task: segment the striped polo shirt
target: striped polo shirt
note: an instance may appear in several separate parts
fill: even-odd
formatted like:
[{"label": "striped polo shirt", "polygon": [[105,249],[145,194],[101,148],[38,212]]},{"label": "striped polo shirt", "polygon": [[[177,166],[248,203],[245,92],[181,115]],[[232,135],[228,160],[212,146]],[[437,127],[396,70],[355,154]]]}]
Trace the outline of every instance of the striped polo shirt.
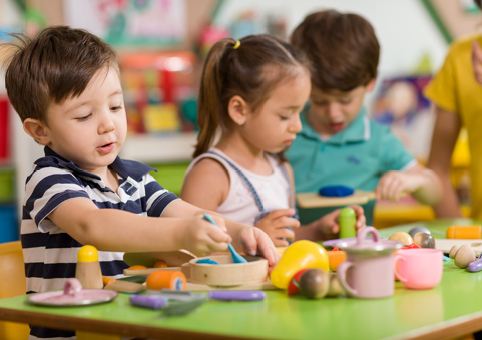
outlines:
[{"label": "striped polo shirt", "polygon": [[[106,187],[103,181],[97,176],[82,170],[73,163],[61,157],[48,147],[45,147],[45,156],[35,162],[33,171],[26,181],[21,230],[21,236],[27,281],[27,292],[43,292],[49,290],[62,288],[67,278],[74,277],[78,250],[83,246],[46,217],[62,203],[72,198],[81,197],[89,198],[99,209],[116,209],[131,212],[137,215],[159,217],[167,205],[178,197],[162,188],[148,172],[155,169],[139,162],[118,158],[109,166],[118,174],[119,186],[117,193]],[[123,260],[123,252],[99,252],[99,260],[103,276],[119,276],[127,266]]]}]

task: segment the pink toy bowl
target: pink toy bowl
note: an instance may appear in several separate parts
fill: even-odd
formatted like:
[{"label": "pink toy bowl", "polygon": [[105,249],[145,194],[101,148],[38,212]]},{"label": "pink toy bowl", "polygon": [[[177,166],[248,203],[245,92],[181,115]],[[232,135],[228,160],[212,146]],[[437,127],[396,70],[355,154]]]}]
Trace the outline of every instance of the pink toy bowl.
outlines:
[{"label": "pink toy bowl", "polygon": [[430,289],[438,285],[441,280],[443,272],[443,255],[442,250],[425,248],[418,249],[404,249],[398,250],[395,256],[395,275],[406,288],[419,290]]}]

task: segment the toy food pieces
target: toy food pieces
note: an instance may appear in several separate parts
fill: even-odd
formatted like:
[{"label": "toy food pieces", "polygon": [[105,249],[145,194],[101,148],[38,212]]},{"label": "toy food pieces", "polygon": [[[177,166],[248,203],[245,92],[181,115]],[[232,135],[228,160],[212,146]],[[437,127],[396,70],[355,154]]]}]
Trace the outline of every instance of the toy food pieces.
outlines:
[{"label": "toy food pieces", "polygon": [[273,270],[271,274],[271,282],[277,287],[281,289],[287,289],[291,279],[299,270],[307,268],[318,268],[322,269],[327,273],[329,269],[329,259],[326,250],[320,245],[314,242],[306,240],[301,240],[293,243],[285,250],[279,262]]},{"label": "toy food pieces", "polygon": [[481,239],[482,237],[482,227],[479,225],[471,225],[469,226],[452,226],[447,229],[446,236],[449,239]]},{"label": "toy food pieces", "polygon": [[329,251],[327,252],[329,259],[329,267],[330,271],[335,272],[336,272],[338,267],[342,262],[346,261],[346,252],[334,249],[333,251]]},{"label": "toy food pieces", "polygon": [[430,230],[427,228],[422,226],[418,226],[413,228],[407,233],[413,238],[417,233],[424,233],[431,234]]},{"label": "toy food pieces", "polygon": [[326,296],[331,297],[338,296],[344,293],[344,290],[338,280],[336,274],[326,272],[322,269],[318,268],[311,269],[305,268],[296,273],[290,281],[288,288],[288,295],[303,295],[310,299],[324,298]]},{"label": "toy food pieces", "polygon": [[185,290],[186,286],[186,277],[182,272],[178,271],[164,271],[160,270],[152,273],[147,276],[146,281],[146,285],[147,289],[154,290],[168,289],[173,290]]},{"label": "toy food pieces", "polygon": [[329,278],[329,274],[322,269],[317,268],[309,270],[302,275],[300,279],[300,285],[301,293],[305,296],[311,299],[322,298],[326,296],[328,292],[330,282]]},{"label": "toy food pieces", "polygon": [[344,197],[352,195],[354,193],[354,189],[353,188],[341,185],[336,185],[338,186],[326,186],[319,189],[319,193],[321,196],[332,197]]},{"label": "toy food pieces", "polygon": [[104,285],[103,283],[101,270],[100,265],[98,259],[98,252],[96,248],[90,245],[85,245],[79,249],[77,256],[77,260],[75,276],[80,282],[81,286],[85,289],[102,289]]},{"label": "toy food pieces", "polygon": [[345,238],[356,237],[357,232],[356,229],[356,214],[354,210],[354,209],[347,207],[341,210],[338,217],[339,221],[340,233],[340,238]]},{"label": "toy food pieces", "polygon": [[414,243],[412,238],[408,233],[404,232],[397,232],[389,237],[388,239],[390,240],[397,241],[403,243],[404,246],[408,246]]},{"label": "toy food pieces", "polygon": [[435,240],[432,235],[424,232],[419,232],[414,235],[413,240],[415,244],[422,248],[430,248],[434,249],[435,247]]},{"label": "toy food pieces", "polygon": [[475,261],[476,260],[476,256],[474,250],[468,245],[464,245],[460,246],[454,245],[456,246],[453,246],[449,254],[450,257],[454,259],[454,264],[458,267],[464,269],[468,267],[470,263]]}]

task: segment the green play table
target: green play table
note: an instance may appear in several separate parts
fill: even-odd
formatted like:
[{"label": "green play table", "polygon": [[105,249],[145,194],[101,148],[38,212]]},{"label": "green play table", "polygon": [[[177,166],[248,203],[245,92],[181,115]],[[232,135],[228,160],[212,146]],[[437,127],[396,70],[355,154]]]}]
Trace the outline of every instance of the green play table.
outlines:
[{"label": "green play table", "polygon": [[[482,273],[473,273],[457,268],[452,261],[445,263],[442,282],[435,289],[420,291],[407,290],[397,281],[394,297],[372,300],[353,299],[345,297],[310,300],[300,297],[288,297],[286,291],[267,291],[267,300],[252,302],[225,302],[210,300],[188,315],[176,317],[163,317],[160,312],[129,306],[128,295],[121,294],[112,302],[95,306],[60,308],[49,308],[25,304],[26,296],[22,296],[0,300],[0,319],[96,333],[167,339],[219,339],[223,338],[234,339],[449,339],[482,329]],[[416,225],[426,226],[430,229],[445,231],[449,225],[474,224],[478,222],[467,220],[442,220],[406,225],[379,230],[382,237],[387,237],[397,231],[407,231]]]}]

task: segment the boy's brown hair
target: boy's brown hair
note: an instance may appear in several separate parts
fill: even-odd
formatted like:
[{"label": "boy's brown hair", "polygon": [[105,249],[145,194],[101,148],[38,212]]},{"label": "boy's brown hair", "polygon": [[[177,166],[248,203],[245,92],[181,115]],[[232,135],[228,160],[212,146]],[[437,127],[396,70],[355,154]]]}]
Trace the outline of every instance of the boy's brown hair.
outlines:
[{"label": "boy's brown hair", "polygon": [[309,14],[292,34],[291,39],[292,44],[303,51],[311,61],[312,65],[311,79],[314,87],[328,92],[338,90],[345,92],[350,91],[359,86],[368,84],[372,79],[376,78],[380,52],[380,47],[373,28],[367,20],[356,14],[348,13],[344,14],[333,10],[326,10]]},{"label": "boy's brown hair", "polygon": [[46,124],[46,115],[49,104],[53,103],[60,104],[68,98],[79,96],[85,89],[90,81],[97,71],[105,67],[112,66],[119,72],[119,62],[117,54],[113,48],[96,36],[84,30],[71,28],[66,26],[53,26],[43,30],[37,37],[31,39],[22,34],[11,34],[18,41],[14,46],[14,51],[5,64],[6,70],[5,83],[9,99],[23,122],[27,118],[37,119]]}]

